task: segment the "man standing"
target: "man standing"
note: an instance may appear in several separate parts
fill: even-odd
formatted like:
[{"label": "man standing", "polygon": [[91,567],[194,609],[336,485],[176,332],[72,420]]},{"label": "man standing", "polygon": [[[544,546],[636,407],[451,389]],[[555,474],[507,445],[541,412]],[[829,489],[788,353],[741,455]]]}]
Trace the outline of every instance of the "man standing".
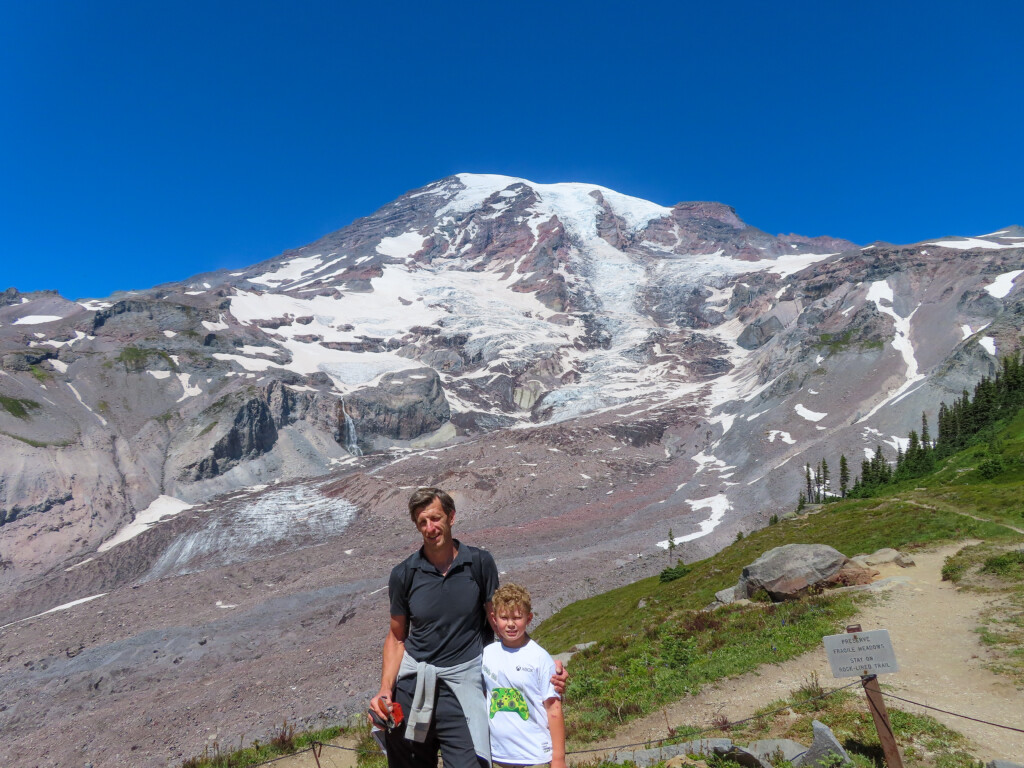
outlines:
[{"label": "man standing", "polygon": [[[421,548],[393,569],[389,578],[390,624],[384,643],[380,691],[371,701],[370,710],[384,721],[391,715],[393,701],[400,703],[407,721],[385,735],[389,768],[435,768],[439,748],[446,768],[479,768],[490,764],[486,703],[480,665],[483,646],[494,638],[489,621],[491,597],[498,585],[498,571],[489,552],[465,545],[451,536],[456,511],[453,499],[439,488],[420,488],[409,498],[409,513],[424,541]],[[567,675],[560,669],[552,682],[563,693]]]}]

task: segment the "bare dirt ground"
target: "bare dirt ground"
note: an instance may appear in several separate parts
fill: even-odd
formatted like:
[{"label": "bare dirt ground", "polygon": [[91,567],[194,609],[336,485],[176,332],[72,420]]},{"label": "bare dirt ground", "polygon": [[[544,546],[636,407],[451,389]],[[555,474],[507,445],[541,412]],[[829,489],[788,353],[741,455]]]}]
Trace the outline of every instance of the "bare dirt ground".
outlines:
[{"label": "bare dirt ground", "polygon": [[[900,667],[898,674],[880,676],[883,692],[981,720],[1024,730],[1024,692],[983,667],[991,652],[980,643],[974,630],[979,613],[995,598],[957,590],[951,583],[942,581],[940,572],[945,558],[962,548],[964,542],[929,552],[914,552],[916,567],[903,569],[893,565],[881,566],[881,578],[893,577],[893,584],[851,621],[859,622],[865,631],[888,628]],[[781,664],[766,665],[752,673],[729,679],[620,729],[612,738],[593,746],[610,748],[665,737],[668,725],[707,725],[720,714],[735,722],[776,700],[785,699],[815,672],[825,689],[852,682],[848,679],[834,680],[822,648]],[[982,760],[1003,759],[1020,760],[1024,755],[1024,734],[995,727],[888,699],[887,706],[930,715],[970,739],[970,752]],[[591,760],[595,754],[581,756]]]}]

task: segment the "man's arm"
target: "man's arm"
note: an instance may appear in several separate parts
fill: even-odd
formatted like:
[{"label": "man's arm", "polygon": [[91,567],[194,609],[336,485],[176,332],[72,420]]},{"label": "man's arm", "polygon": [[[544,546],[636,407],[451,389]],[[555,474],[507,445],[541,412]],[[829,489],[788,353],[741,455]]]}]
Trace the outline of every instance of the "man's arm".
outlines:
[{"label": "man's arm", "polygon": [[389,629],[384,642],[380,691],[371,700],[369,708],[384,720],[390,716],[391,702],[402,658],[404,654],[404,642],[407,636],[407,617],[391,615]]},{"label": "man's arm", "polygon": [[555,666],[556,670],[554,675],[550,679],[550,681],[557,692],[560,696],[564,697],[568,679],[568,673],[560,660],[555,660]]},{"label": "man's arm", "polygon": [[547,715],[552,747],[551,768],[566,768],[565,755],[565,727],[561,700],[553,697],[545,700],[544,705]]},{"label": "man's arm", "polygon": [[491,601],[487,601],[484,605],[484,612],[488,622],[497,637],[497,632],[496,619],[493,610],[493,605]]}]

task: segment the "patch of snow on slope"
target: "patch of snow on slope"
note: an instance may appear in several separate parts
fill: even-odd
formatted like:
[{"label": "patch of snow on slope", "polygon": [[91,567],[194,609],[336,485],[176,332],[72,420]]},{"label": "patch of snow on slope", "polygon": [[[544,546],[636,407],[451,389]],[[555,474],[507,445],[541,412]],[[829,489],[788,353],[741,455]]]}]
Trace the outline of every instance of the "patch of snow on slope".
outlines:
[{"label": "patch of snow on slope", "polygon": [[905,453],[909,446],[910,441],[907,437],[889,436],[891,437],[882,442],[892,447],[894,451],[899,451],[901,450]]},{"label": "patch of snow on slope", "polygon": [[322,264],[322,259],[320,255],[306,257],[300,257],[284,262],[275,270],[247,279],[251,283],[262,284],[273,287],[298,280],[306,272]]},{"label": "patch of snow on slope", "polygon": [[101,416],[94,411],[86,404],[84,402],[81,396],[75,387],[67,381],[66,384],[80,404],[84,407],[91,413],[96,416],[99,421],[105,426],[107,426],[107,421]]},{"label": "patch of snow on slope", "polygon": [[979,340],[979,344],[992,356],[997,356],[995,339],[989,335]]},{"label": "patch of snow on slope", "polygon": [[68,366],[67,364],[57,359],[50,359],[50,363],[54,369],[61,373],[66,373]]},{"label": "patch of snow on slope", "polygon": [[794,407],[795,412],[800,416],[808,421],[815,422],[819,421],[827,416],[827,413],[821,413],[812,411],[799,402]]},{"label": "patch of snow on slope", "polygon": [[[726,512],[732,507],[725,494],[719,494],[708,498],[687,501],[695,512],[700,509],[707,508],[711,510],[711,515],[706,519],[700,522],[698,531],[679,537],[673,537],[676,545],[700,538],[712,532],[722,520]],[[659,547],[667,549],[669,545],[668,539],[657,543]]]},{"label": "patch of snow on slope", "polygon": [[85,309],[91,311],[96,311],[114,306],[112,303],[98,300],[91,300],[84,302],[77,302]]},{"label": "patch of snow on slope", "polygon": [[145,372],[159,380],[165,379],[170,377],[172,371],[162,370],[148,370]]},{"label": "patch of snow on slope", "polygon": [[422,249],[426,237],[416,232],[409,232],[393,237],[384,237],[376,247],[377,252],[390,257],[401,259],[406,259]]},{"label": "patch of snow on slope", "polygon": [[16,325],[27,325],[47,323],[63,319],[61,315],[27,315],[16,320],[11,324]]},{"label": "patch of snow on slope", "polygon": [[960,250],[977,249],[995,249],[1016,248],[1020,245],[996,243],[991,241],[974,238],[966,238],[954,240],[945,240],[926,243],[924,245],[932,245],[950,248]]},{"label": "patch of snow on slope", "polygon": [[184,501],[171,496],[160,495],[144,510],[137,512],[134,519],[123,527],[111,538],[101,544],[98,548],[97,552],[103,552],[132,539],[152,527],[166,518],[172,517],[193,506]]},{"label": "patch of snow on slope", "polygon": [[962,324],[961,329],[963,336],[963,340],[968,339],[973,333],[969,324]]},{"label": "patch of snow on slope", "polygon": [[244,561],[255,555],[253,551],[260,547],[289,543],[295,546],[318,543],[343,531],[355,516],[358,507],[344,499],[327,497],[314,488],[300,486],[271,491],[233,512],[226,512],[210,519],[202,530],[185,534],[174,541],[156,563],[147,578],[155,578],[170,572],[188,573],[190,564],[201,557],[212,556],[219,565]]},{"label": "patch of snow on slope", "polygon": [[[892,305],[894,295],[892,287],[885,281],[876,281],[871,284],[866,297],[866,301],[873,301],[880,312],[891,317],[894,321],[895,331],[892,345],[902,356],[906,364],[905,382],[858,421],[863,422],[878,412],[881,408],[898,399],[906,393],[916,384],[925,378],[924,374],[918,372],[918,367],[910,334],[911,320],[918,308],[905,318],[897,314]],[[889,303],[883,304],[883,299]]]},{"label": "patch of snow on slope", "polygon": [[1013,288],[1015,279],[1022,274],[1024,270],[1017,270],[1001,274],[992,282],[983,288],[992,296],[1000,299],[1004,298],[1010,293]]},{"label": "patch of snow on slope", "polygon": [[176,402],[182,402],[188,398],[202,394],[202,389],[198,386],[194,386],[190,384],[190,374],[184,373],[178,373],[176,374],[183,389],[183,394]]},{"label": "patch of snow on slope", "polygon": [[768,434],[769,442],[774,442],[777,436],[782,442],[791,445],[797,443],[791,436],[789,432],[778,430],[771,430]]},{"label": "patch of snow on slope", "polygon": [[225,361],[232,361],[238,363],[244,370],[251,371],[261,372],[266,370],[270,367],[284,367],[283,365],[264,358],[252,358],[224,353],[215,353],[211,356],[215,359]]},{"label": "patch of snow on slope", "polygon": [[228,329],[228,324],[224,322],[224,317],[221,313],[217,322],[202,321],[202,325],[209,331],[213,332],[215,331]]},{"label": "patch of snow on slope", "polygon": [[0,630],[16,624],[45,616],[51,613],[57,612],[69,609],[78,605],[86,603],[105,596],[108,593],[101,593],[87,597],[78,599],[58,606],[38,614],[1,626]]}]

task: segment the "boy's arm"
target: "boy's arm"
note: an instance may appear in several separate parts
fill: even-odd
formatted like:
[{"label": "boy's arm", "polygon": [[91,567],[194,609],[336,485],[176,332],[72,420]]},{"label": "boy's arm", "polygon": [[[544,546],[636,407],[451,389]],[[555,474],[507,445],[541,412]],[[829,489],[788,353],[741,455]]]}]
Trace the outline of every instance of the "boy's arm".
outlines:
[{"label": "boy's arm", "polygon": [[553,697],[545,700],[544,705],[547,715],[552,747],[551,768],[566,768],[565,727],[561,699]]}]

